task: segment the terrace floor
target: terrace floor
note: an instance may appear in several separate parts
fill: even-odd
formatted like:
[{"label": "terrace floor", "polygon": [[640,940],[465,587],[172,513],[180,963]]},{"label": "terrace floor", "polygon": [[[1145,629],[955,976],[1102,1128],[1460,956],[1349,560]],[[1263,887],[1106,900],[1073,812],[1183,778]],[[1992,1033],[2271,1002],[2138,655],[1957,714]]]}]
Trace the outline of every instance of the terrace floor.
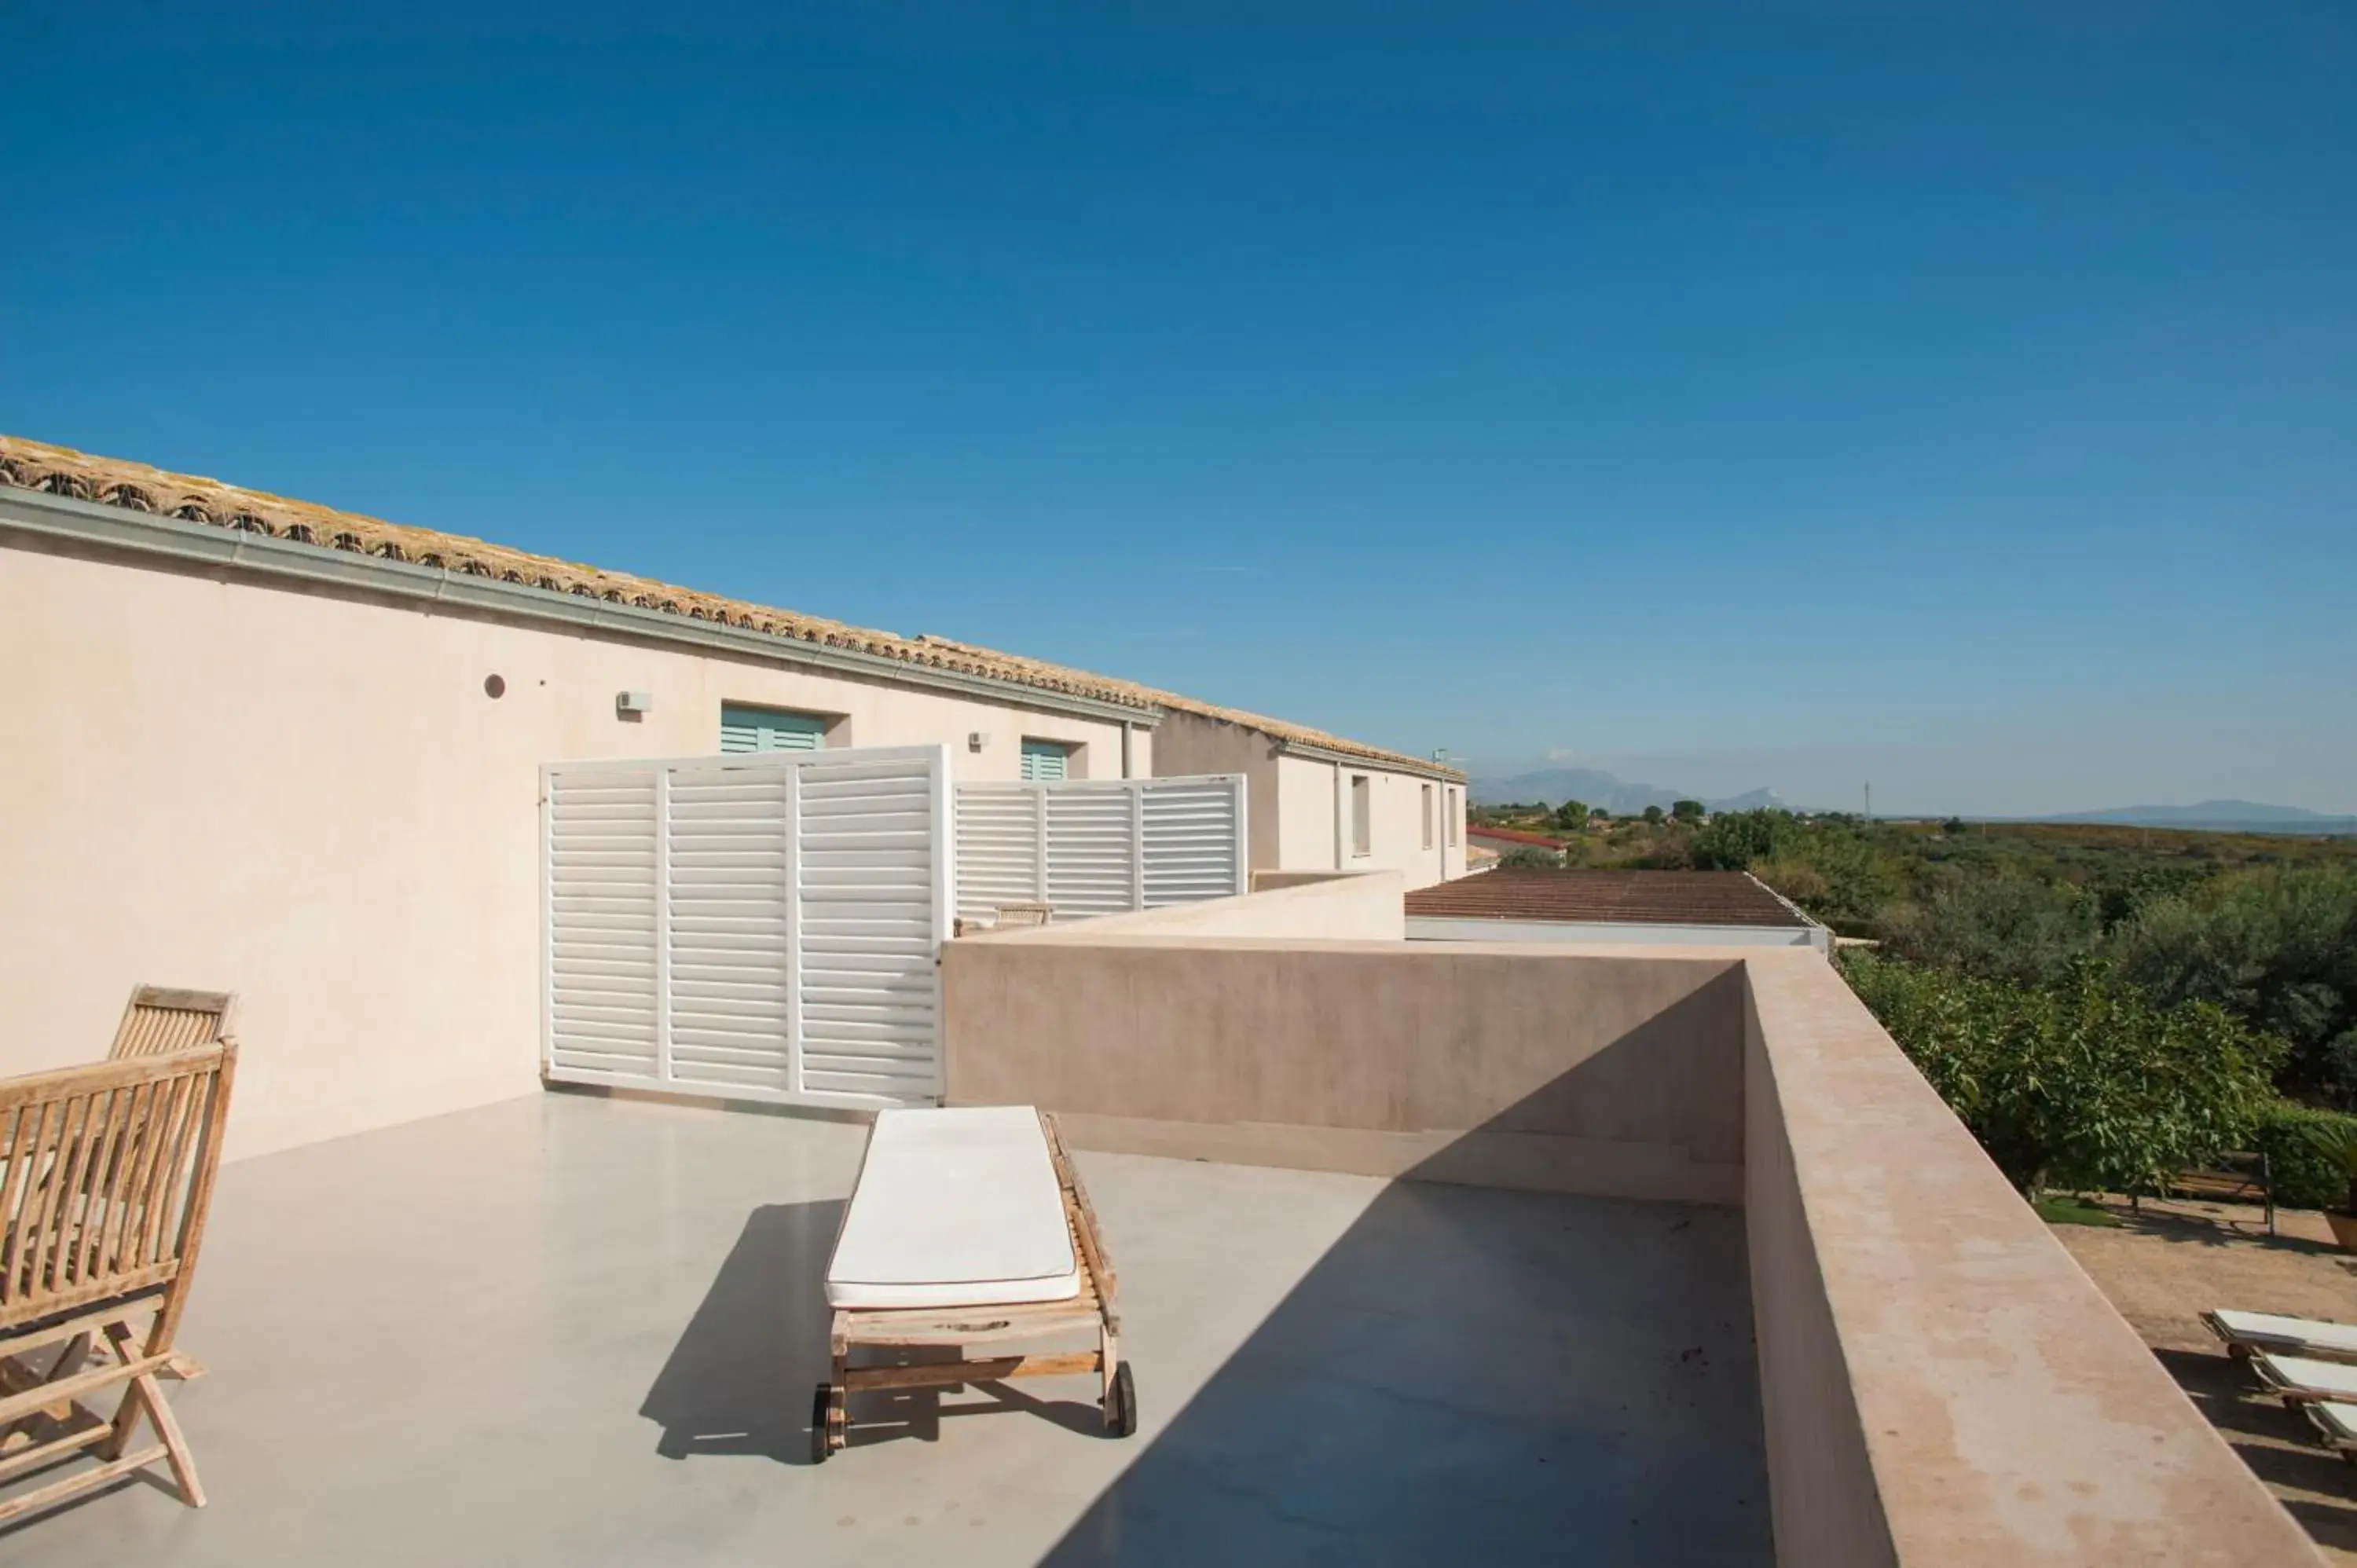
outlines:
[{"label": "terrace floor", "polygon": [[1091,1379],[1026,1381],[1009,1392],[862,1396],[851,1449],[819,1468],[807,1462],[811,1389],[825,1369],[826,1316],[818,1283],[865,1136],[849,1123],[551,1092],[226,1166],[182,1343],[210,1369],[176,1397],[211,1500],[200,1512],[136,1482],[0,1533],[0,1563],[479,1564],[1415,1563],[1768,1563],[1771,1551],[1740,1213],[1085,1153],[1079,1158],[1121,1272],[1125,1356],[1135,1367],[1143,1419],[1133,1440],[1101,1436]]}]

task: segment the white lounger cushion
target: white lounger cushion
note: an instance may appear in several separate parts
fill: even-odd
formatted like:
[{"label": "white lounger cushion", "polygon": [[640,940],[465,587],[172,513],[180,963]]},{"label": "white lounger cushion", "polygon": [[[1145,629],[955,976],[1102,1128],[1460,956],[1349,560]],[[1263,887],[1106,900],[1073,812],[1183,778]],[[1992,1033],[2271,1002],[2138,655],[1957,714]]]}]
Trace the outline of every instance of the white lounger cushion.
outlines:
[{"label": "white lounger cushion", "polygon": [[828,1302],[837,1308],[910,1308],[1002,1305],[1067,1300],[1080,1294],[1081,1280],[1058,1179],[1036,1110],[1017,1106],[879,1111],[825,1279]]},{"label": "white lounger cushion", "polygon": [[2357,1326],[2275,1315],[2220,1309],[2207,1316],[2228,1343],[2295,1352],[2306,1351],[2337,1359],[2357,1359]]},{"label": "white lounger cushion", "polygon": [[2357,1404],[2338,1402],[2319,1401],[2306,1403],[2303,1408],[2331,1446],[2338,1448],[2357,1447]]},{"label": "white lounger cushion", "polygon": [[2279,1391],[2349,1402],[2357,1401],[2357,1366],[2262,1352],[2252,1359],[2265,1381]]}]

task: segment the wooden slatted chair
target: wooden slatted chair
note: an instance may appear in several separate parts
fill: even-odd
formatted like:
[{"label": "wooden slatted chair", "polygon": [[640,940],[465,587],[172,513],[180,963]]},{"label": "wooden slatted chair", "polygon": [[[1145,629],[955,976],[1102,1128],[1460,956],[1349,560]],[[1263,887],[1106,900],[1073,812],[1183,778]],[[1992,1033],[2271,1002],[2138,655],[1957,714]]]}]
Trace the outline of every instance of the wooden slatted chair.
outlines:
[{"label": "wooden slatted chair", "polygon": [[[109,1060],[135,1058],[233,1039],[231,1026],[237,1001],[236,993],[141,985],[135,986],[109,1052]],[[204,1376],[204,1364],[185,1351],[176,1351],[167,1374],[185,1381]]]},{"label": "wooden slatted chair", "polygon": [[[47,1508],[165,1459],[180,1498],[197,1508],[205,1500],[187,1443],[164,1397],[157,1374],[167,1370],[191,1283],[217,1172],[236,1058],[235,1043],[229,1042],[0,1080],[0,1485],[57,1466],[68,1474],[0,1502],[0,1523]],[[160,1441],[126,1453],[144,1415]],[[119,1386],[123,1393],[111,1414],[87,1402]]]},{"label": "wooden slatted chair", "polygon": [[236,1001],[235,994],[138,985],[135,987],[109,1053],[109,1059],[123,1059],[177,1051],[231,1037],[231,1021]]}]

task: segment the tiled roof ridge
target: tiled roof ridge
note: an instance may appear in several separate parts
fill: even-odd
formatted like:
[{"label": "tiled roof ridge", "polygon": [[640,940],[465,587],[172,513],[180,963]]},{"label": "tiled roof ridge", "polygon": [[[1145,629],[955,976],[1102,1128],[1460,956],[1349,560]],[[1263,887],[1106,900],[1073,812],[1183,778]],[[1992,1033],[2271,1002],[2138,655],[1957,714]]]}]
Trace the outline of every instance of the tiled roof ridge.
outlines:
[{"label": "tiled roof ridge", "polygon": [[[1185,694],[1126,682],[1125,686],[1156,705],[1252,728],[1285,741],[1392,764],[1407,764],[1420,771],[1439,773],[1462,779],[1462,771],[1436,761],[1372,746],[1308,726],[1248,711],[1218,705]],[[974,645],[923,633],[918,640],[975,652],[993,653]],[[1038,663],[1017,655],[993,654],[1025,664]]]},{"label": "tiled roof ridge", "polygon": [[909,637],[715,595],[296,499],[16,436],[0,435],[0,486],[38,490],[163,516],[633,606],[789,639],[819,644],[1146,711],[1162,705],[1256,727],[1276,736],[1376,760],[1433,769],[1434,764],[1282,721],[1224,708],[1128,682],[939,637]]}]

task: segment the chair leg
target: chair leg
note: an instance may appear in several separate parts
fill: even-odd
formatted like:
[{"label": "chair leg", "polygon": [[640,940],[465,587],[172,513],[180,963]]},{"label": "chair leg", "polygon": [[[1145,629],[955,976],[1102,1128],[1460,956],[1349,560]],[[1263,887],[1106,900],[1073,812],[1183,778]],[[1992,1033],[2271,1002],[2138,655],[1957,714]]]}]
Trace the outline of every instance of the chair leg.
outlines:
[{"label": "chair leg", "polygon": [[[95,1449],[99,1458],[110,1460],[120,1457],[135,1433],[143,1406],[134,1396],[134,1391],[127,1389],[113,1421],[113,1434]],[[127,1320],[106,1325],[104,1331],[113,1354],[119,1361],[126,1363],[136,1359],[133,1347],[134,1336]]]},{"label": "chair leg", "polygon": [[156,1376],[151,1372],[135,1378],[132,1394],[126,1396],[126,1405],[133,1396],[142,1400],[167,1451],[167,1461],[184,1502],[193,1508],[202,1509],[207,1503],[187,1440],[167,1402]]},{"label": "chair leg", "polygon": [[[204,1508],[206,1500],[188,1444],[154,1373],[149,1371],[133,1379],[115,1416],[112,1434],[95,1449],[102,1460],[119,1458],[135,1433],[143,1411],[156,1429],[182,1500],[192,1508]],[[133,1332],[127,1321],[106,1325],[105,1333],[116,1357],[125,1364],[137,1359]]]}]

